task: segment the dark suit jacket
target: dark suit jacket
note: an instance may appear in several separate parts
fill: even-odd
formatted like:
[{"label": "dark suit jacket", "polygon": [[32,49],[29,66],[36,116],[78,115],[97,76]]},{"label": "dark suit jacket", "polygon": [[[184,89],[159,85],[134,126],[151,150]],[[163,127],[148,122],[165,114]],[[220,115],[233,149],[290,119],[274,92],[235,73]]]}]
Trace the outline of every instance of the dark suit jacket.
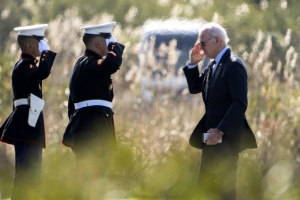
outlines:
[{"label": "dark suit jacket", "polygon": [[195,94],[202,92],[205,106],[205,113],[203,117],[197,125],[190,138],[190,144],[194,147],[202,149],[204,144],[202,141],[202,134],[213,128],[217,128],[224,133],[222,140],[223,140],[222,145],[226,145],[236,151],[240,152],[248,148],[257,148],[256,140],[252,131],[248,124],[245,114],[247,107],[247,74],[245,66],[241,59],[228,49],[224,54],[221,59],[216,70],[210,80],[207,97],[207,100],[204,99],[205,93],[204,89],[207,76],[207,68],[200,75],[198,67],[190,69],[186,67],[183,69],[186,76],[190,93]]},{"label": "dark suit jacket", "polygon": [[[13,69],[12,76],[12,85],[14,100],[24,98],[28,98],[29,94],[32,93],[38,97],[42,98],[42,80],[46,79],[50,74],[53,63],[57,53],[50,51],[43,51],[40,60],[38,68],[36,65],[38,61],[34,58],[29,55],[22,53],[20,59],[15,65]],[[11,114],[1,127],[0,130],[1,141],[11,144],[16,140],[38,144],[45,148],[45,137],[44,124],[43,113],[41,112],[35,127],[28,126],[27,118],[28,120],[29,105],[21,105],[13,108],[13,112]]]},{"label": "dark suit jacket", "polygon": [[89,145],[93,144],[97,145],[101,144],[106,146],[108,142],[113,145],[115,142],[115,137],[113,119],[113,112],[111,108],[100,106],[93,106],[81,108],[75,110],[74,103],[89,100],[104,100],[112,102],[114,94],[113,93],[113,87],[111,75],[117,71],[120,67],[122,62],[122,54],[125,47],[121,44],[116,45],[116,56],[110,53],[106,57],[99,65],[98,61],[101,57],[93,51],[87,49],[82,57],[80,57],[71,72],[69,84],[70,92],[68,108],[69,122],[63,137],[63,144],[67,146]]}]

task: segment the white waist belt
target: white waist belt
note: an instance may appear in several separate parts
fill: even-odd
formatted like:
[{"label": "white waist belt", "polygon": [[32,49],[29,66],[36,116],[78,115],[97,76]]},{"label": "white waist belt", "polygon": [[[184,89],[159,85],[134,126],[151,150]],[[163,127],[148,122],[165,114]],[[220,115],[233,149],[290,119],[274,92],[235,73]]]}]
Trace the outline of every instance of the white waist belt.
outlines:
[{"label": "white waist belt", "polygon": [[21,99],[15,100],[14,103],[15,108],[16,107],[20,105],[28,105],[28,99],[27,98],[23,98]]},{"label": "white waist belt", "polygon": [[79,103],[74,103],[75,109],[79,109],[84,107],[93,106],[104,106],[110,108],[112,108],[112,102],[111,102],[104,100],[85,100],[87,101],[77,102]]}]

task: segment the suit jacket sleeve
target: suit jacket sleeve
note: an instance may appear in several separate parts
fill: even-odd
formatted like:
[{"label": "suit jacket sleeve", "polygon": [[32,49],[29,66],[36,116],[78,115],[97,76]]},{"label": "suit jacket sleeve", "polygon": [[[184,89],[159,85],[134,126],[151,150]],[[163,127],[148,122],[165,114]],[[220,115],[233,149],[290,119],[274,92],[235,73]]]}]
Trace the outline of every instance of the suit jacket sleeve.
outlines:
[{"label": "suit jacket sleeve", "polygon": [[187,80],[189,91],[191,94],[195,94],[203,92],[202,91],[202,86],[205,75],[207,72],[207,70],[204,70],[200,75],[199,71],[198,66],[190,69],[188,69],[188,67],[183,68],[183,70],[185,74]]},{"label": "suit jacket sleeve", "polygon": [[226,77],[228,86],[229,94],[230,92],[232,102],[223,118],[219,124],[217,128],[226,134],[230,134],[230,132],[235,126],[245,115],[245,114],[247,107],[247,74],[245,66],[242,63],[238,62],[234,62],[228,68]]}]

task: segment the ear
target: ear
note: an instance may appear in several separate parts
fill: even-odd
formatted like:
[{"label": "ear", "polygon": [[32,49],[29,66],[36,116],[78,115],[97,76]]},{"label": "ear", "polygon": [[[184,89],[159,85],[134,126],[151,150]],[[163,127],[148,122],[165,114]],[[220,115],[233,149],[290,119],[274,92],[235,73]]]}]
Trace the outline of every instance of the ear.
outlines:
[{"label": "ear", "polygon": [[100,48],[101,46],[100,40],[95,40],[94,44],[96,46],[94,47]]},{"label": "ear", "polygon": [[216,37],[215,38],[216,43],[220,43],[218,42],[220,41],[218,36]]}]

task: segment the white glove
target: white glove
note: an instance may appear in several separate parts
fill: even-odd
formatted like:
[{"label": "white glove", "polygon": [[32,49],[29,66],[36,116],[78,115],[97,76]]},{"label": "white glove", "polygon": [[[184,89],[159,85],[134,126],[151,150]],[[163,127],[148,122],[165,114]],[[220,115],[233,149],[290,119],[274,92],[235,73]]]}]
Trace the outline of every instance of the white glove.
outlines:
[{"label": "white glove", "polygon": [[113,43],[117,42],[117,39],[115,37],[111,36],[111,37],[106,39],[106,45],[108,48],[109,43],[113,42]]},{"label": "white glove", "polygon": [[39,46],[39,50],[42,54],[42,51],[50,50],[50,48],[47,43],[46,39],[42,39],[41,41],[40,39]]}]

